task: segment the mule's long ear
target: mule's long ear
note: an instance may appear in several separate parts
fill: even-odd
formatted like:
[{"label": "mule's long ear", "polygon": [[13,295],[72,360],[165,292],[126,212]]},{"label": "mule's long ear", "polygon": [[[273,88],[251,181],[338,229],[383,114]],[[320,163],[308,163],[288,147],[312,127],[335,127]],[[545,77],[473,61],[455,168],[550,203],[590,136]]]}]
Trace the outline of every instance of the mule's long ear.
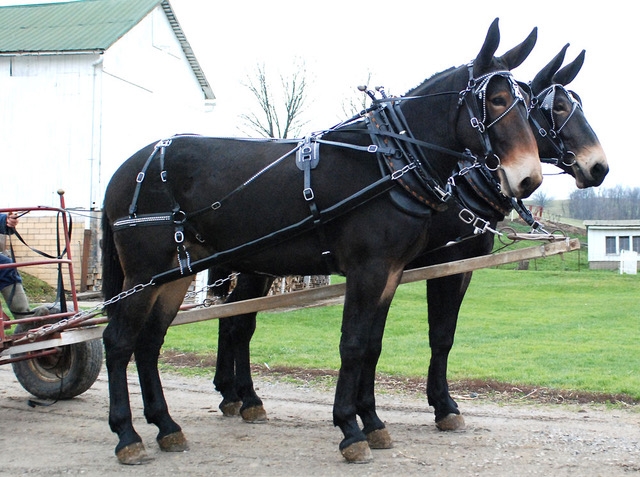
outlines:
[{"label": "mule's long ear", "polygon": [[562,49],[534,78],[531,83],[531,88],[534,94],[537,94],[552,84],[554,76],[562,66],[569,43],[567,43]]},{"label": "mule's long ear", "polygon": [[574,61],[564,67],[553,76],[553,82],[563,85],[563,86],[569,84],[575,78],[582,67],[584,62],[586,52],[587,51],[583,50]]},{"label": "mule's long ear", "polygon": [[491,64],[495,53],[499,45],[500,39],[500,35],[498,23],[500,19],[496,18],[492,23],[489,29],[483,45],[473,64],[474,66],[474,76],[478,76],[487,71]]},{"label": "mule's long ear", "polygon": [[518,66],[528,57],[536,43],[537,39],[537,27],[534,27],[533,29],[526,39],[520,44],[510,50],[500,57],[500,61],[504,63],[509,71]]}]

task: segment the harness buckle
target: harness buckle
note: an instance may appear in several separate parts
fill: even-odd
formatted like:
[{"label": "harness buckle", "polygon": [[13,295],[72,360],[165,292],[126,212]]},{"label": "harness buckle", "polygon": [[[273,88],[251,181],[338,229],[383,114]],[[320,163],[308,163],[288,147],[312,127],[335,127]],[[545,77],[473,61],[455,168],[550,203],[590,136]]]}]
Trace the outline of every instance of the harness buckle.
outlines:
[{"label": "harness buckle", "polygon": [[304,140],[298,143],[298,147],[296,151],[296,164],[300,170],[304,170],[307,168],[314,169],[317,167],[319,160],[319,144],[316,137],[306,137]]},{"label": "harness buckle", "polygon": [[474,230],[474,234],[478,235],[479,234],[485,233],[489,229],[489,222],[479,217],[475,217],[477,218],[473,221]]},{"label": "harness buckle", "polygon": [[376,153],[378,150],[379,149],[377,145],[369,145],[367,149],[367,152],[372,153]]},{"label": "harness buckle", "polygon": [[458,215],[461,221],[467,224],[472,224],[475,219],[476,219],[476,215],[470,210],[466,208],[462,208],[464,209],[461,209]]},{"label": "harness buckle", "polygon": [[167,172],[166,170],[162,170],[160,174],[161,181],[166,183],[167,181]]},{"label": "harness buckle", "polygon": [[303,190],[303,196],[306,201],[310,201],[314,199],[314,193],[312,189],[313,188],[308,187]]},{"label": "harness buckle", "polygon": [[479,133],[484,133],[485,129],[485,127],[483,123],[475,117],[471,117],[470,122],[472,127],[478,129]]},{"label": "harness buckle", "polygon": [[176,243],[181,244],[184,240],[184,235],[183,231],[179,230],[176,230],[174,234],[174,239]]},{"label": "harness buckle", "polygon": [[145,173],[141,171],[142,172],[139,172],[136,178],[136,182],[139,183],[143,182],[145,175]]}]

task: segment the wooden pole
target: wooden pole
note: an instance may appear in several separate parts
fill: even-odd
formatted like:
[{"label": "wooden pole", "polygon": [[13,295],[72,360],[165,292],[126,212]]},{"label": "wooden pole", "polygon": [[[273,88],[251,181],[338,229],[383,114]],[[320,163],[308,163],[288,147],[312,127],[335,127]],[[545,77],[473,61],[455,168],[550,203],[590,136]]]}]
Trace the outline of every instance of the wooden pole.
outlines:
[{"label": "wooden pole", "polygon": [[[275,309],[292,306],[307,306],[323,300],[340,297],[345,294],[346,284],[342,283],[317,288],[246,300],[239,302],[212,306],[179,313],[171,324],[178,325],[243,314]],[[404,272],[401,283],[407,283],[441,277],[509,263],[554,255],[580,249],[579,239],[567,239],[556,242],[505,252],[420,268]]]}]

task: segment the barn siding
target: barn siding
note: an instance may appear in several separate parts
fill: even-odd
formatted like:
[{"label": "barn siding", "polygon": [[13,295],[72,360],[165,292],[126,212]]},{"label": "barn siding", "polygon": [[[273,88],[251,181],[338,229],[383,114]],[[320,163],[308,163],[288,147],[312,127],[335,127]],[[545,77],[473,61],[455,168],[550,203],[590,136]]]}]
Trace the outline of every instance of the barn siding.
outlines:
[{"label": "barn siding", "polygon": [[15,56],[0,57],[0,93],[3,103],[0,113],[0,129],[4,138],[0,143],[0,155],[3,164],[0,204],[6,207],[41,205],[58,206],[57,189],[64,188],[67,207],[97,208],[101,206],[105,187],[116,168],[135,151],[152,141],[181,132],[207,133],[204,95],[160,5],[104,53]]}]

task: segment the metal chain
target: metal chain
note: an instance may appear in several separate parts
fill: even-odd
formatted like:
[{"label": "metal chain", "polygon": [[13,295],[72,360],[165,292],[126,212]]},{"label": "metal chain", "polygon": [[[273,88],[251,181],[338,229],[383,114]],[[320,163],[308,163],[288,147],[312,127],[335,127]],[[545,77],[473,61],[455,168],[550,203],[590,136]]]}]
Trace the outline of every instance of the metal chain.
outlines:
[{"label": "metal chain", "polygon": [[108,300],[99,304],[88,310],[80,311],[74,315],[51,324],[47,324],[37,329],[30,331],[23,337],[16,340],[16,344],[26,340],[32,342],[38,339],[55,332],[83,322],[95,315],[100,310],[107,306],[117,302],[134,294],[139,292],[154,284],[152,280],[145,284],[139,284],[129,289],[122,292]]},{"label": "metal chain", "polygon": [[[15,341],[16,344],[25,341],[32,342],[45,336],[80,323],[94,316],[100,310],[143,290],[148,287],[154,285],[153,279],[147,283],[137,285],[116,295],[110,299],[96,305],[92,309],[80,311],[74,315],[51,324],[47,324],[37,329],[30,331],[23,337]],[[234,272],[225,277],[217,280],[213,283],[206,286],[199,290],[187,293],[184,299],[195,297],[199,293],[206,290],[223,285],[223,284],[236,278],[240,273]],[[207,300],[202,304],[207,306]]]},{"label": "metal chain", "polygon": [[[185,299],[191,298],[195,298],[198,294],[208,290],[212,288],[218,287],[235,278],[241,274],[237,272],[232,272],[231,274],[224,278],[217,279],[216,281],[210,284],[206,285],[198,290],[196,290],[189,292],[185,295]],[[206,306],[208,302],[205,300],[202,304]]]}]

